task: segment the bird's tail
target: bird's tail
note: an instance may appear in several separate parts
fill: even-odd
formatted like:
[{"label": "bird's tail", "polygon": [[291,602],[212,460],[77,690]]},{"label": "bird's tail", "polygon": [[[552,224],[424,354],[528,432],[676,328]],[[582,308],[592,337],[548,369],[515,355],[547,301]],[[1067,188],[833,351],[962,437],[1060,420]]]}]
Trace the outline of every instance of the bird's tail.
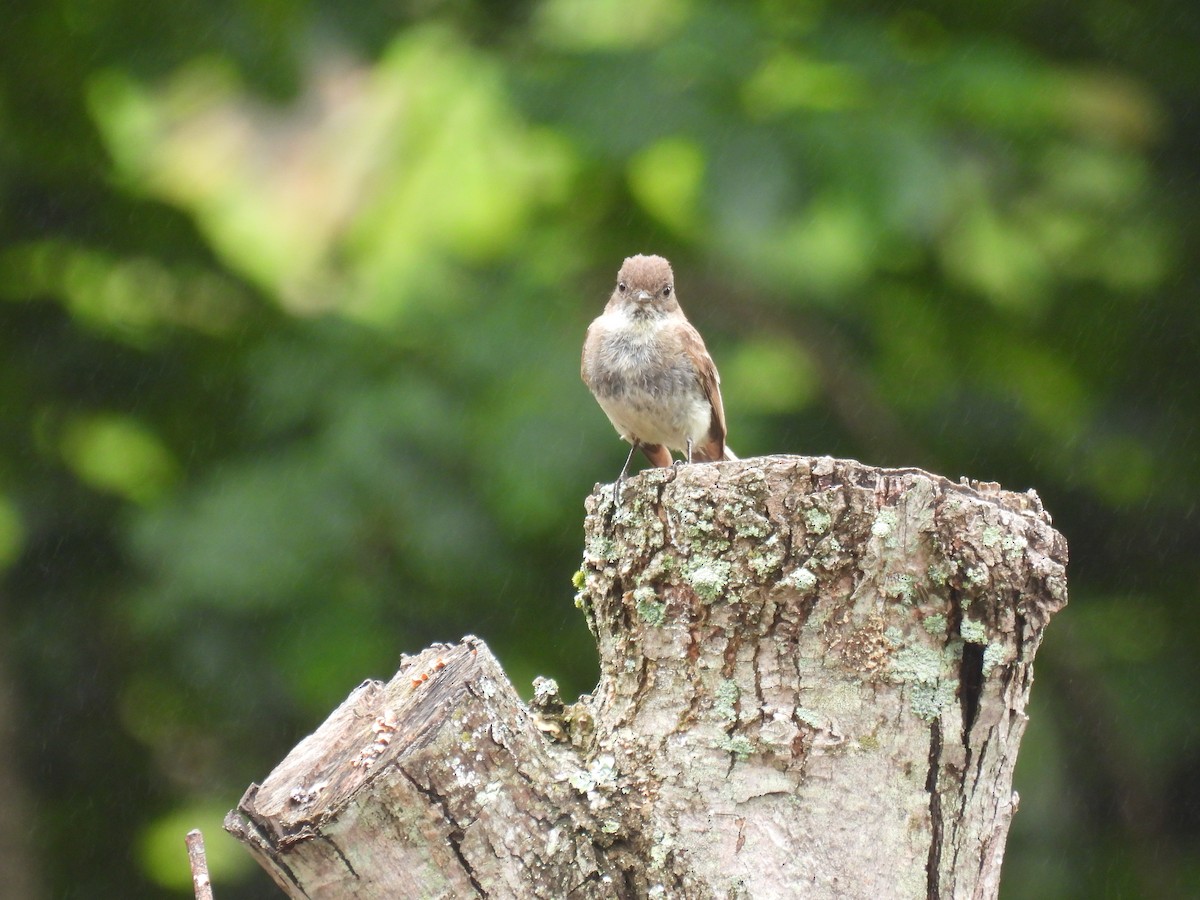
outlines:
[{"label": "bird's tail", "polygon": [[729,447],[715,440],[710,440],[692,447],[691,460],[698,462],[731,461],[739,458]]}]

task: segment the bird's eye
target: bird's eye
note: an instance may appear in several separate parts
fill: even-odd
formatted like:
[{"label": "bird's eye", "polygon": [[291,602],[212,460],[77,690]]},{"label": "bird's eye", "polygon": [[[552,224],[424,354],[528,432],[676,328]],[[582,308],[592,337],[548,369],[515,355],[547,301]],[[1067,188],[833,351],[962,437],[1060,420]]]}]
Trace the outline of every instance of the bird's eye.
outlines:
[{"label": "bird's eye", "polygon": [[627,290],[627,285],[623,282],[618,282],[618,290],[623,293]]},{"label": "bird's eye", "polygon": [[665,298],[671,295],[672,289],[672,285],[668,285],[663,288],[662,294]]}]

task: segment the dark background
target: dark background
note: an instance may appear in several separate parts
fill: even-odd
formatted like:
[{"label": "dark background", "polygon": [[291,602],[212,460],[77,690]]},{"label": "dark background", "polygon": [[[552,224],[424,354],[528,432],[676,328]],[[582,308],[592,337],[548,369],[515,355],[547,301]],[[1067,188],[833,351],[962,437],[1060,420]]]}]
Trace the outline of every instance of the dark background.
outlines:
[{"label": "dark background", "polygon": [[594,684],[596,658],[569,584],[581,554],[583,496],[615,475],[626,451],[578,379],[578,349],[626,254],[657,251],[673,260],[680,297],[721,368],[732,446],[741,454],[830,454],[1037,489],[1071,544],[1071,604],[1047,631],[1016,785],[1023,799],[1006,858],[1006,898],[1181,897],[1200,893],[1200,517],[1197,513],[1200,397],[1200,183],[1200,7],[1192,0],[924,4],[555,0],[537,3],[232,0],[149,5],[131,0],[8,0],[0,36],[0,894],[13,897],[189,897],[183,833],[205,828],[219,900],[279,895],[217,825],[225,812],[364,677],[389,677],[401,653],[473,632],[487,641],[525,692],[533,674],[555,675],[570,696]]}]

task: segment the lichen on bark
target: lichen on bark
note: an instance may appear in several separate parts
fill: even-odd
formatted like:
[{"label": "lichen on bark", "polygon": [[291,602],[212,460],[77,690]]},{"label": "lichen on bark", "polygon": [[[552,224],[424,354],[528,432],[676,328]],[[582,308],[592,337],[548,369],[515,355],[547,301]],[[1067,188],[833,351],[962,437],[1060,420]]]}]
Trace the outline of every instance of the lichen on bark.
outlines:
[{"label": "lichen on bark", "polygon": [[[1065,602],[1065,546],[1033,494],[1013,494],[992,485],[961,485],[915,470],[876,470],[846,460],[771,457],[730,464],[647,471],[627,485],[619,507],[603,489],[589,497],[583,592],[590,625],[599,642],[603,674],[594,701],[598,750],[622,761],[622,791],[645,800],[646,826],[666,849],[651,860],[652,876],[669,893],[697,878],[717,897],[736,889],[767,897],[785,886],[803,896],[992,896],[1014,799],[1011,780],[1038,641],[1047,618]],[[628,614],[650,589],[661,611],[651,629]]]},{"label": "lichen on bark", "polygon": [[648,470],[626,482],[618,504],[607,484],[588,497],[583,564],[575,576],[576,600],[597,640],[602,670],[595,693],[567,705],[549,680],[539,681],[532,705],[524,707],[478,639],[426,651],[386,686],[365,687],[244,799],[229,824],[294,896],[411,896],[724,898],[729,897],[996,897],[1006,832],[1017,802],[1010,786],[1032,678],[1032,661],[1047,621],[1066,601],[1066,547],[1033,493],[1015,494],[990,484],[956,484],[918,470],[885,470],[830,458],[770,457]]}]

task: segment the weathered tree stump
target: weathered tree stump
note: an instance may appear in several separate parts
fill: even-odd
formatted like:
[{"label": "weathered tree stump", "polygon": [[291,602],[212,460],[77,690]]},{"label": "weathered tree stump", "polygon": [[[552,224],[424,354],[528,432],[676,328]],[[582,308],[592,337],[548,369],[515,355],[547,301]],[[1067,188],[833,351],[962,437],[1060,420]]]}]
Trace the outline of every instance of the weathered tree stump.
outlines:
[{"label": "weathered tree stump", "polygon": [[231,813],[226,826],[246,843],[283,889],[295,897],[521,897],[838,898],[995,897],[1015,795],[1010,787],[1032,678],[1032,661],[1047,621],[1066,601],[1066,546],[1033,493],[1015,494],[990,484],[956,484],[918,470],[884,470],[830,458],[770,457],[648,471],[627,482],[617,508],[607,484],[590,496],[578,600],[599,643],[602,673],[595,694],[565,708],[550,683],[539,684],[532,706],[523,706],[486,648],[474,638],[409,659],[390,683],[366,682]]}]

